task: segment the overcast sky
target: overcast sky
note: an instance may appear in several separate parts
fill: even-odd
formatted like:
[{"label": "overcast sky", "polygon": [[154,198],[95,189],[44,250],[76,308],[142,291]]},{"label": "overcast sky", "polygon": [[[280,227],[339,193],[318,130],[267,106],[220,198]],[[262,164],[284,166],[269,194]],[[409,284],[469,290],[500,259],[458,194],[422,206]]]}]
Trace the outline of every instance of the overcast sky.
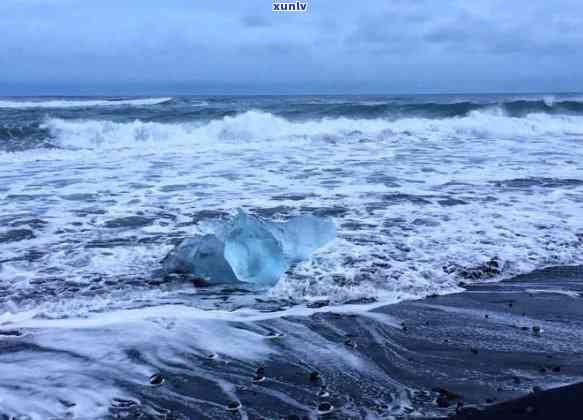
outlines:
[{"label": "overcast sky", "polygon": [[29,94],[172,94],[307,93],[541,92],[583,90],[583,0],[309,0],[307,13],[273,13],[271,0],[0,0],[0,95]]}]

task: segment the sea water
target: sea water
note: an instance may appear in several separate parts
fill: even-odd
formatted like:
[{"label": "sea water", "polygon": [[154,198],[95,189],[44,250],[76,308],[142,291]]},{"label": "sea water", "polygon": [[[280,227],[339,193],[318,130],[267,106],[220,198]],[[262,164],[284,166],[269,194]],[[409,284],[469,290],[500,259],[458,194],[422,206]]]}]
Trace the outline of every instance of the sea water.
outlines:
[{"label": "sea water", "polygon": [[[0,412],[42,419],[52,416],[102,417],[116,398],[134,399],[133,389],[162,367],[185,362],[184,355],[219,352],[241,360],[260,361],[275,350],[261,334],[236,327],[265,315],[265,301],[274,302],[269,317],[277,321],[282,314],[307,314],[310,302],[326,300],[338,310],[357,301],[381,304],[461,290],[464,282],[498,280],[551,265],[583,263],[583,98],[573,95],[383,96],[92,98],[1,98],[0,103],[0,334]],[[237,209],[279,224],[306,215],[331,218],[337,227],[337,238],[284,272],[274,286],[237,290],[197,288],[185,280],[161,274],[163,257],[185,238],[213,233],[217,226],[235,215]],[[226,397],[234,395],[232,383],[216,382]]]}]

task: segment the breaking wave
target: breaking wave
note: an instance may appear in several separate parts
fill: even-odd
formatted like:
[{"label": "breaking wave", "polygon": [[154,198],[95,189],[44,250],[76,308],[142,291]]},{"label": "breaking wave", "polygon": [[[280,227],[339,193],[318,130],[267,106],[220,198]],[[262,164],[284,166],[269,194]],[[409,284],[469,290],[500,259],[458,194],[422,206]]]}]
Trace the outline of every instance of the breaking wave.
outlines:
[{"label": "breaking wave", "polygon": [[96,148],[125,148],[140,147],[145,143],[167,146],[173,144],[184,145],[213,144],[219,141],[237,143],[282,140],[290,141],[313,140],[340,141],[378,141],[411,138],[430,140],[461,138],[468,140],[473,138],[488,139],[543,138],[549,136],[583,136],[583,116],[555,115],[535,113],[522,117],[511,117],[498,108],[470,112],[467,116],[438,119],[421,118],[373,119],[327,118],[303,122],[293,121],[265,112],[253,110],[203,123],[162,123],[137,120],[130,122],[116,122],[100,120],[68,120],[53,118],[46,121],[41,127],[49,132],[53,142],[59,147],[91,149]]}]

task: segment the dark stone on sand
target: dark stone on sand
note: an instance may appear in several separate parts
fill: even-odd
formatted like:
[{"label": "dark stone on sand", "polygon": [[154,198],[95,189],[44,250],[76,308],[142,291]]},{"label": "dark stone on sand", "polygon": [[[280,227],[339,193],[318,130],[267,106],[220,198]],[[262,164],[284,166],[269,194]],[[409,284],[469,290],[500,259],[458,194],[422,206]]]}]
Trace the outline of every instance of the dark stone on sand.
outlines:
[{"label": "dark stone on sand", "polygon": [[348,347],[353,348],[357,348],[357,343],[350,338],[346,338],[344,342],[344,344]]},{"label": "dark stone on sand", "polygon": [[254,384],[255,383],[259,383],[262,382],[266,379],[264,375],[260,374],[256,374],[253,379]]},{"label": "dark stone on sand", "polygon": [[135,228],[142,227],[153,224],[154,219],[148,217],[140,216],[128,216],[110,220],[105,222],[104,226],[108,228]]},{"label": "dark stone on sand", "polygon": [[164,379],[161,374],[157,373],[155,374],[153,374],[149,379],[150,384],[153,385],[158,386],[164,383]]},{"label": "dark stone on sand", "polygon": [[236,411],[240,409],[241,407],[241,403],[237,401],[232,401],[227,404],[227,410],[232,411]]},{"label": "dark stone on sand", "polygon": [[310,381],[315,382],[320,380],[320,376],[319,372],[315,371],[312,371],[309,376]]},{"label": "dark stone on sand", "polygon": [[12,229],[14,230],[9,230],[0,234],[0,243],[14,242],[23,240],[27,240],[35,238],[34,231],[27,229]]},{"label": "dark stone on sand", "polygon": [[328,402],[321,402],[318,406],[317,410],[319,414],[327,414],[332,412],[334,408],[332,404]]}]

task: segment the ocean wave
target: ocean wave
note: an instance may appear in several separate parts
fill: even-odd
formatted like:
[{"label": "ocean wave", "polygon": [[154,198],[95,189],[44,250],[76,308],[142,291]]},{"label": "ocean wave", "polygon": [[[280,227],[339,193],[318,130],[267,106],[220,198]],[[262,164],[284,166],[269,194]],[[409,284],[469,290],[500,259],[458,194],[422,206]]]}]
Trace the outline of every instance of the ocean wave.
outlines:
[{"label": "ocean wave", "polygon": [[122,99],[101,99],[97,100],[87,99],[62,99],[40,100],[0,100],[0,108],[9,109],[50,108],[48,109],[69,108],[75,108],[125,106],[148,106],[166,103],[174,99],[169,97],[161,98]]},{"label": "ocean wave", "polygon": [[[55,278],[69,278],[71,289],[91,288],[91,296],[109,296],[123,289],[124,299],[112,298],[107,305],[127,305],[127,289],[136,289],[159,263],[178,234],[209,233],[193,225],[201,220],[199,212],[219,216],[241,207],[273,219],[303,213],[334,216],[340,229],[337,244],[299,265],[271,291],[274,298],[321,298],[340,303],[357,298],[400,299],[450,291],[461,280],[481,275],[493,280],[554,264],[582,263],[581,174],[582,151],[577,146],[583,134],[583,118],[535,113],[522,118],[509,117],[499,107],[448,119],[408,118],[395,120],[335,118],[296,122],[266,112],[252,111],[203,123],[170,123],[48,119],[43,126],[56,148],[0,154],[0,173],[6,181],[0,190],[0,199],[8,218],[3,222],[7,230],[29,229],[35,238],[5,243],[0,283],[10,286],[11,300],[35,307],[61,285]],[[37,295],[30,299],[26,284],[41,277]],[[139,215],[137,226],[120,226],[119,220]],[[104,282],[97,288],[94,275]],[[495,257],[498,268],[490,268]]]},{"label": "ocean wave", "polygon": [[583,136],[583,116],[551,115],[537,112],[523,117],[510,117],[499,106],[484,110],[470,112],[467,116],[438,119],[423,118],[371,119],[327,118],[302,122],[292,121],[263,111],[248,111],[232,117],[226,117],[203,123],[165,123],[136,121],[128,122],[116,122],[100,120],[80,120],[48,119],[41,127],[49,132],[56,145],[67,148],[128,148],[139,147],[149,143],[157,146],[182,145],[211,145],[221,142],[243,143],[280,140],[287,141],[315,140],[328,141],[376,141],[418,138],[427,139],[457,138],[468,140],[475,138],[539,138],[547,136]]}]

